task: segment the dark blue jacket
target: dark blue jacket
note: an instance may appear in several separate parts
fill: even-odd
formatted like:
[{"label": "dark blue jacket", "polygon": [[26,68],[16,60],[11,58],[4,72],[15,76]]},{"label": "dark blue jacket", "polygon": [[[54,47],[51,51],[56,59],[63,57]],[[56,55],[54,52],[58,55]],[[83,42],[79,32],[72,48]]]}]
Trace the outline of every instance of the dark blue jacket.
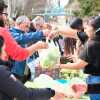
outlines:
[{"label": "dark blue jacket", "polygon": [[[43,33],[42,31],[39,31],[26,33],[16,28],[11,28],[10,31],[13,37],[18,43],[20,45],[23,47],[26,47],[28,43],[33,42],[35,43],[36,42],[43,39],[44,38]],[[21,62],[17,61],[13,61],[13,66],[11,70],[12,72],[13,73],[19,76],[24,76],[24,72],[26,64],[26,60],[24,61],[19,61]]]}]

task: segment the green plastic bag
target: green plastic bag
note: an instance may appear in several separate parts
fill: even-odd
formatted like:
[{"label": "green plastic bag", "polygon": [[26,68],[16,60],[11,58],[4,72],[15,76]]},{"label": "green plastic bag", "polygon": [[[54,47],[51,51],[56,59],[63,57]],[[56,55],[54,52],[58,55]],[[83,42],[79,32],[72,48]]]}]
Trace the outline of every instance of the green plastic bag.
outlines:
[{"label": "green plastic bag", "polygon": [[60,62],[60,52],[58,46],[53,43],[53,41],[52,41],[47,44],[49,44],[49,48],[48,49],[44,49],[39,53],[40,61],[40,66],[45,69],[45,68],[49,69],[53,68],[56,64]]}]

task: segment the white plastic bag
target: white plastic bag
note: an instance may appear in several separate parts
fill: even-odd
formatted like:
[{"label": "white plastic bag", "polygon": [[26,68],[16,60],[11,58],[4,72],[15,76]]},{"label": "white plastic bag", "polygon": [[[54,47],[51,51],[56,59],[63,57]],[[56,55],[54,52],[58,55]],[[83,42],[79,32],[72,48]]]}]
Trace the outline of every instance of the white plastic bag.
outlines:
[{"label": "white plastic bag", "polygon": [[56,44],[56,47],[53,41],[50,42],[48,42],[49,46],[49,48],[48,49],[44,49],[39,53],[40,61],[40,66],[43,68],[53,68],[56,64],[60,62],[60,53],[59,48]]}]

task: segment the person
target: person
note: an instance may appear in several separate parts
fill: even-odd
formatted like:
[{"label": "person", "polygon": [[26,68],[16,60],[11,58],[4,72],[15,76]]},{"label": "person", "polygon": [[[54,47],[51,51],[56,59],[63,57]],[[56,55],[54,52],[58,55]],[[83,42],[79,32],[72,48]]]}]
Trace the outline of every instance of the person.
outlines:
[{"label": "person", "polygon": [[[79,96],[80,98],[81,94],[78,94],[79,92],[82,93],[82,96],[83,94],[100,94],[100,83],[94,83],[94,84],[82,84],[82,83],[79,84],[79,83],[74,83],[69,86],[69,88],[71,88],[74,91],[75,94],[73,95],[74,98],[75,96]],[[81,88],[81,89],[78,89]],[[69,96],[71,96],[69,95]],[[78,95],[77,94],[78,94]]]},{"label": "person", "polygon": [[[73,18],[70,22],[69,20],[69,25],[64,28],[65,29],[62,28],[57,30],[59,34],[64,35],[65,35],[64,43],[65,41],[64,46],[64,56],[68,55],[66,56],[68,57],[62,57],[61,60],[62,63],[66,63],[66,61],[72,62],[76,60],[77,59],[77,55],[82,48],[83,48],[86,41],[87,41],[88,37],[84,31],[83,26],[83,20],[81,18],[77,17]],[[73,45],[70,45],[71,44]]]},{"label": "person", "polygon": [[[58,29],[54,31],[53,32],[55,36],[58,35],[63,35],[68,38],[72,38],[76,40],[76,44],[77,52],[77,54],[83,45],[84,47],[84,45],[88,38],[87,34],[84,32],[83,24],[83,20],[81,18],[77,17],[73,18],[68,24],[67,22],[67,26],[63,26],[62,28],[62,26],[58,26]],[[69,57],[72,58],[73,60],[73,57]],[[76,57],[76,54],[75,55]]]},{"label": "person", "polygon": [[[39,89],[29,89],[25,87],[22,83],[15,78],[9,70],[7,70],[7,66],[6,62],[8,62],[3,60],[4,51],[6,55],[5,48],[4,38],[1,36],[0,37],[0,100],[4,100],[3,97],[3,95],[6,95],[13,98],[14,97],[18,99],[19,100],[40,100],[42,98],[43,98],[42,100],[49,100],[49,98],[55,95],[55,91],[49,88]],[[5,61],[5,65],[4,63]]]},{"label": "person", "polygon": [[[93,18],[86,24],[88,25],[85,25],[84,30],[88,36],[88,40],[84,46],[84,49],[80,51],[79,58],[75,63],[60,64],[60,68],[76,69],[84,69],[84,73],[89,74],[88,78],[87,79],[87,84],[95,84],[100,82],[100,68],[99,70],[100,62],[100,57],[99,59],[100,51],[99,53],[100,45],[100,16],[97,16]],[[100,98],[100,94],[96,94],[96,93],[94,94],[89,94],[91,100],[99,100]]]},{"label": "person", "polygon": [[[24,16],[19,16],[16,20],[16,24],[14,28],[13,26],[10,30],[11,34],[15,40],[16,40],[19,45],[21,45],[21,47],[25,47],[24,48],[28,46],[28,44],[32,42],[33,43],[39,42],[38,41],[43,39],[47,37],[46,36],[50,33],[47,33],[47,32],[43,30],[44,31],[29,32],[27,31],[29,31],[30,21],[28,17],[23,15]],[[11,69],[11,71],[17,78],[23,82],[27,79],[24,79],[27,77],[24,73],[26,66],[26,60],[22,61],[13,61],[13,65]]]},{"label": "person", "polygon": [[64,38],[64,57],[69,57],[70,59],[70,55],[71,57],[74,53],[76,48],[76,39],[72,38]]},{"label": "person", "polygon": [[85,33],[84,31],[83,24],[83,20],[81,18],[77,17],[74,17],[76,18],[72,18],[74,19],[70,21],[67,26],[62,26],[64,27],[58,26],[58,28],[55,33],[56,34],[60,34],[66,36],[64,37],[72,38],[79,39],[82,43],[83,44],[87,41],[88,37]]},{"label": "person", "polygon": [[[6,51],[4,52],[3,53],[3,61],[9,61],[9,57],[10,57],[15,60],[19,61],[23,61],[24,60],[28,57],[34,53],[32,52],[34,52],[41,48],[47,48],[47,44],[43,42],[39,42],[27,48],[24,48],[20,47],[12,37],[8,30],[8,29],[5,28],[5,24],[6,18],[5,14],[4,9],[7,8],[7,4],[6,6],[3,0],[0,0],[0,35],[4,40],[5,43],[4,44],[5,46],[3,51]],[[42,93],[43,91],[45,95],[46,94],[50,94],[48,93],[52,94],[51,91],[52,91],[51,89],[47,90],[49,89],[44,90],[46,89],[41,90],[40,88],[40,90],[36,89],[37,90],[32,90],[32,93],[31,91],[30,93],[31,90],[28,90],[22,85],[23,84],[17,81],[16,82],[10,78],[10,74],[12,76],[10,72],[4,69],[6,68],[2,65],[6,63],[7,65],[7,69],[9,65],[9,63],[7,62],[3,62],[3,64],[0,60],[1,68],[0,66],[1,71],[0,69],[0,74],[2,74],[0,78],[1,78],[1,85],[0,83],[1,89],[0,87],[1,95],[0,93],[1,99],[3,96],[3,99],[0,100],[11,100],[13,96],[14,97],[18,97],[21,100],[30,100],[34,98],[35,98],[34,95],[35,97],[36,95],[36,99],[40,99],[38,98],[39,94],[38,96],[39,93],[42,97],[43,96]],[[19,94],[19,89],[22,92],[20,93]],[[51,97],[49,96],[50,97],[45,97],[47,98]],[[14,79],[16,79],[15,76]],[[2,51],[2,48],[1,49]],[[5,68],[2,68],[3,67]],[[40,92],[37,92],[38,91]]]},{"label": "person", "polygon": [[[17,44],[17,43],[13,38],[11,35],[12,34],[8,31],[9,30],[5,28],[5,24],[4,23],[6,20],[5,16],[6,17],[4,14],[4,10],[5,6],[3,6],[4,4],[2,0],[0,2],[0,36],[2,36],[3,37],[5,41],[5,45],[6,47],[5,48],[6,52],[11,59],[18,61],[22,61],[29,57],[30,56],[36,51],[42,48],[46,48],[47,46],[48,45],[44,42],[42,42],[40,41],[35,44],[32,45],[26,48],[23,48]],[[9,57],[5,57],[5,59],[7,58]]]},{"label": "person", "polygon": [[32,20],[32,25],[33,23],[34,27],[37,31],[42,30],[45,22],[43,17],[41,16],[37,16]]},{"label": "person", "polygon": [[29,32],[36,32],[36,30],[32,22],[30,23]]}]

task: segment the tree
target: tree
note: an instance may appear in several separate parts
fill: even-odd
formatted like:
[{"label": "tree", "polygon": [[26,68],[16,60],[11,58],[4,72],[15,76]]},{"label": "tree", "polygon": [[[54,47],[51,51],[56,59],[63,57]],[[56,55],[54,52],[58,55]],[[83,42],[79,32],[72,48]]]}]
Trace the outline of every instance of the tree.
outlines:
[{"label": "tree", "polygon": [[100,0],[94,0],[95,2],[95,7],[93,11],[93,14],[98,15],[96,14],[100,14]]},{"label": "tree", "polygon": [[100,0],[78,0],[80,4],[81,11],[79,12],[78,12],[80,16],[93,16],[99,14],[100,10]]}]

